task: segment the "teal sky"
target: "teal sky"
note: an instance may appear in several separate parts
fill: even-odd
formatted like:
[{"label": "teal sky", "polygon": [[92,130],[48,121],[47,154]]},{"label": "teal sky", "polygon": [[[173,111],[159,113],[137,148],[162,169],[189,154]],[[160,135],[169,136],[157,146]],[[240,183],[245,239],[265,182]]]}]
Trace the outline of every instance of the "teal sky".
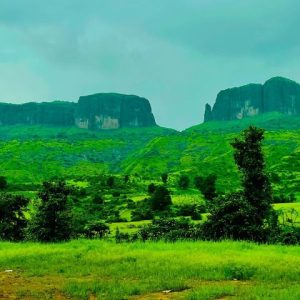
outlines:
[{"label": "teal sky", "polygon": [[123,0],[0,0],[0,100],[4,102],[47,101],[56,99],[76,101],[79,96],[100,92],[116,92],[144,96],[150,100],[157,122],[163,126],[182,129],[202,122],[205,102],[213,104],[217,93],[222,89],[252,82],[261,83],[273,76],[284,76],[300,82],[300,1],[294,0]]}]

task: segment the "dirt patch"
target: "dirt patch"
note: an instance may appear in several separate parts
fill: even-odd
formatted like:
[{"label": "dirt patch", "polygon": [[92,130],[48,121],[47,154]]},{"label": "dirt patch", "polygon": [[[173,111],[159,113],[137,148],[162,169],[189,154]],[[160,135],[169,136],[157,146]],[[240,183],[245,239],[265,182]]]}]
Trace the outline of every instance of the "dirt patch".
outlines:
[{"label": "dirt patch", "polygon": [[58,278],[50,278],[24,277],[18,272],[12,272],[8,273],[2,272],[0,274],[0,299],[7,300],[15,299],[30,300],[43,299],[66,300],[71,299],[63,294],[59,289],[61,282]]},{"label": "dirt patch", "polygon": [[[191,287],[180,291],[171,291],[165,292],[167,291],[148,293],[148,294],[133,296],[128,298],[128,299],[133,300],[177,300],[186,299],[187,294],[195,289],[208,285],[211,286],[217,286],[226,285],[230,284],[234,286],[243,285],[249,285],[249,282],[245,281],[209,281],[195,280],[191,280],[193,281],[188,281],[188,285]],[[224,295],[222,296],[212,297],[212,299],[219,300],[227,300],[231,299],[234,295]]]}]

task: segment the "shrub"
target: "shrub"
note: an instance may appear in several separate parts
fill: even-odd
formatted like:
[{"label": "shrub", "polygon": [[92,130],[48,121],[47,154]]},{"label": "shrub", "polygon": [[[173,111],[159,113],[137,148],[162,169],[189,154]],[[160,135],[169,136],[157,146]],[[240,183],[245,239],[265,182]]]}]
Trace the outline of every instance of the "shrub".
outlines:
[{"label": "shrub", "polygon": [[152,183],[148,185],[148,192],[149,194],[153,194],[156,188],[156,187],[154,183]]},{"label": "shrub", "polygon": [[106,183],[108,187],[112,188],[115,184],[115,177],[113,176],[109,176]]},{"label": "shrub", "polygon": [[7,194],[0,194],[0,239],[5,240],[16,241],[23,240],[24,236],[25,229],[27,225],[27,221],[24,215],[24,211],[26,210],[29,200],[22,196]]},{"label": "shrub", "polygon": [[178,185],[180,189],[187,189],[189,186],[190,181],[188,176],[186,175],[181,175],[178,182]]},{"label": "shrub", "polygon": [[102,221],[94,221],[86,224],[86,225],[84,228],[84,235],[88,238],[102,238],[104,237],[110,232],[109,227],[109,226]]},{"label": "shrub", "polygon": [[188,218],[174,219],[167,218],[165,219],[157,219],[153,220],[151,224],[145,226],[139,230],[138,234],[140,238],[144,241],[149,240],[158,240],[162,239],[168,241],[175,241],[179,239],[198,239],[202,238],[202,233],[201,226],[191,224]]},{"label": "shrub", "polygon": [[168,173],[163,173],[162,172],[161,177],[163,184],[166,184],[168,180]]},{"label": "shrub", "polygon": [[7,188],[7,182],[6,177],[2,176],[0,176],[0,190],[3,190]]},{"label": "shrub", "polygon": [[204,213],[205,211],[205,207],[204,205],[190,204],[179,205],[178,208],[177,215],[180,216],[189,216],[194,220],[201,220],[201,213]]},{"label": "shrub", "polygon": [[169,190],[164,186],[158,186],[155,190],[150,199],[150,202],[153,210],[157,210],[160,211],[167,209],[172,203],[172,202]]},{"label": "shrub", "polygon": [[100,205],[104,203],[104,199],[102,195],[96,194],[94,196],[93,194],[92,201],[93,203],[97,205]]}]

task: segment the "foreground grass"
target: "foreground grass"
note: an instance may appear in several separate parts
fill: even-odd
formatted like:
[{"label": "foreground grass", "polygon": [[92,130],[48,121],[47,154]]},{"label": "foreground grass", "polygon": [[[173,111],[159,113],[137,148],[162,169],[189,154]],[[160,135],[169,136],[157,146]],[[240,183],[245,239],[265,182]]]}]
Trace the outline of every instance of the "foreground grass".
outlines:
[{"label": "foreground grass", "polygon": [[[5,294],[23,299],[203,299],[300,299],[300,288],[298,284],[300,279],[300,252],[298,247],[258,245],[244,242],[223,242],[217,243],[207,242],[149,243],[115,244],[114,242],[102,241],[76,240],[68,243],[56,244],[46,244],[24,243],[18,244],[4,242],[0,243],[0,269],[1,273],[0,298]],[[5,273],[9,269],[14,272]]]}]

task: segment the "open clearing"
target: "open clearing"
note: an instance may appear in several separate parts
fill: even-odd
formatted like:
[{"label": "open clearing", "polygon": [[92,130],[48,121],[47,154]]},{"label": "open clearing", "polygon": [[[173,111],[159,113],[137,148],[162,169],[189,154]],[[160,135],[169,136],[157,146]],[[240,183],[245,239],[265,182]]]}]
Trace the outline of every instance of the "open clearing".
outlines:
[{"label": "open clearing", "polygon": [[209,242],[145,243],[117,244],[107,241],[76,240],[71,242],[58,244],[16,243],[0,242],[0,299],[138,299],[279,299],[300,299],[300,255],[299,246],[286,246],[260,245],[244,242],[221,242],[217,243]]}]

